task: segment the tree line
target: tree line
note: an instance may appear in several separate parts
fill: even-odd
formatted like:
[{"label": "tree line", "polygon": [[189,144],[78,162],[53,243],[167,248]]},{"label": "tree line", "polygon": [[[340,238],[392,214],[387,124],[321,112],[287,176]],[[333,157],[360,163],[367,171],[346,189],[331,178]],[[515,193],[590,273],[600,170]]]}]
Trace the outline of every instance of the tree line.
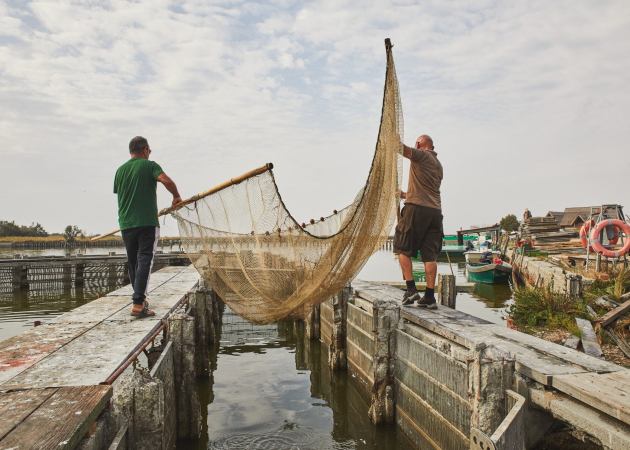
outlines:
[{"label": "tree line", "polygon": [[49,234],[40,223],[33,223],[29,226],[25,225],[19,225],[12,221],[0,221],[0,237],[24,237],[22,236],[31,237],[45,237],[49,235]]},{"label": "tree line", "polygon": [[[13,221],[6,221],[2,220],[0,223],[0,237],[46,237],[50,235],[39,222],[30,224],[32,225],[21,225],[17,224]],[[65,229],[63,233],[52,233],[63,236],[66,241],[73,242],[76,238],[84,236],[83,231],[75,225],[68,225]]]}]

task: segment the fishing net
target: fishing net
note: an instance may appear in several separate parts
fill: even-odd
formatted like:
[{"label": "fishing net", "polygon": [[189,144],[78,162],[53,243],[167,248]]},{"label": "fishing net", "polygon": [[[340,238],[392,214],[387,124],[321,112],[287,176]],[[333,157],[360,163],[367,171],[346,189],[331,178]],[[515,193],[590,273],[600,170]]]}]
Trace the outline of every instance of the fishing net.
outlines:
[{"label": "fishing net", "polygon": [[354,278],[371,255],[381,246],[391,230],[398,210],[402,162],[400,155],[403,131],[402,110],[391,47],[386,40],[387,64],[382,111],[377,143],[367,181],[350,205],[316,221],[298,222],[286,208],[277,187],[271,165],[214,193],[204,196],[172,213],[177,220],[183,247],[202,277],[232,310],[246,319],[259,323],[269,323],[288,316],[303,317],[310,307],[326,300],[338,292]]}]

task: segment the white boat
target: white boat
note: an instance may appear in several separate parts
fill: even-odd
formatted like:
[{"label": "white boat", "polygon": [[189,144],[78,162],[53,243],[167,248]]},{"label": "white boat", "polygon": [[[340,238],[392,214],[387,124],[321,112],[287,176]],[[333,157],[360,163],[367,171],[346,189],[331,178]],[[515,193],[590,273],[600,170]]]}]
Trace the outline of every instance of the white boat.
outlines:
[{"label": "white boat", "polygon": [[496,257],[500,257],[501,252],[497,250],[493,251],[487,250],[470,250],[465,252],[464,252],[466,263],[471,264],[475,264],[480,263],[481,257],[485,254],[492,252],[492,260]]}]

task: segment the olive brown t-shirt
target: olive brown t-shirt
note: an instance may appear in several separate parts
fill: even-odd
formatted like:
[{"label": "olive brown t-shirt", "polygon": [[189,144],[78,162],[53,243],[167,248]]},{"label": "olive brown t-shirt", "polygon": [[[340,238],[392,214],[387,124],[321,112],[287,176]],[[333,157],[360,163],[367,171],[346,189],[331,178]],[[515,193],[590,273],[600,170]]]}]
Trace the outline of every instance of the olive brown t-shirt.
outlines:
[{"label": "olive brown t-shirt", "polygon": [[118,222],[121,230],[145,226],[155,226],[159,228],[156,189],[158,176],[164,172],[156,162],[141,158],[132,158],[119,167],[115,175],[113,192],[117,194],[118,206]]},{"label": "olive brown t-shirt", "polygon": [[411,152],[408,156],[411,162],[408,187],[406,195],[406,203],[433,208],[441,210],[441,203],[440,188],[443,175],[443,168],[437,157],[436,151],[428,150],[420,150],[407,147]]}]

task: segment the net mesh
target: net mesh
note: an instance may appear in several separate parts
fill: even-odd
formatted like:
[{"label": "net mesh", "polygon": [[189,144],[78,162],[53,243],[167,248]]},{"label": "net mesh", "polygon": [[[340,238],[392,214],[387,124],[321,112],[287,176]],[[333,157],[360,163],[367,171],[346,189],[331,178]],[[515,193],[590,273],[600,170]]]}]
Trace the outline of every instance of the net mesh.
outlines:
[{"label": "net mesh", "polygon": [[326,300],[346,286],[359,272],[367,260],[383,243],[392,228],[398,209],[402,162],[400,155],[403,132],[402,110],[391,47],[386,44],[387,64],[382,111],[377,143],[367,182],[350,205],[331,215],[306,224],[297,222],[286,208],[279,192],[271,169],[198,200],[172,213],[177,220],[183,247],[200,274],[234,312],[253,322],[268,323],[287,317],[303,317],[310,307]]}]

